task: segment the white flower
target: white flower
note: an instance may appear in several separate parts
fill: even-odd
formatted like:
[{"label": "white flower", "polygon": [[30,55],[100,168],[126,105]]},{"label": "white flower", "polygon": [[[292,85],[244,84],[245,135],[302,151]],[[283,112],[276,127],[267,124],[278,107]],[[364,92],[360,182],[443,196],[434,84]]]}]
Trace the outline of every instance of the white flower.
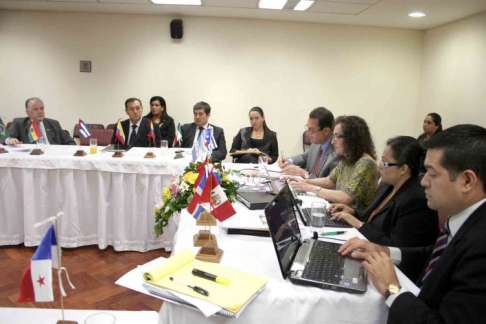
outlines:
[{"label": "white flower", "polygon": [[155,207],[158,209],[161,209],[164,205],[164,204],[162,201],[158,203],[158,205],[157,203]]},{"label": "white flower", "polygon": [[180,185],[181,192],[186,192],[189,188],[188,184],[184,182],[183,181]]},{"label": "white flower", "polygon": [[170,209],[168,205],[165,210],[165,213],[168,213]]}]

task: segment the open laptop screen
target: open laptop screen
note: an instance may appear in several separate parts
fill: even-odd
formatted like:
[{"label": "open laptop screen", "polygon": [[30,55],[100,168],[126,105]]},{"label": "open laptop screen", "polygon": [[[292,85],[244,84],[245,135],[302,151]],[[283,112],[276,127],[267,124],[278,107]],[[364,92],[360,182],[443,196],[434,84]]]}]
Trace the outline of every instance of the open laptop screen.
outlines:
[{"label": "open laptop screen", "polygon": [[270,232],[279,262],[280,267],[284,278],[286,278],[288,270],[290,267],[296,254],[300,244],[301,235],[294,210],[289,186],[286,184],[272,201],[268,205],[265,209],[265,213]]}]

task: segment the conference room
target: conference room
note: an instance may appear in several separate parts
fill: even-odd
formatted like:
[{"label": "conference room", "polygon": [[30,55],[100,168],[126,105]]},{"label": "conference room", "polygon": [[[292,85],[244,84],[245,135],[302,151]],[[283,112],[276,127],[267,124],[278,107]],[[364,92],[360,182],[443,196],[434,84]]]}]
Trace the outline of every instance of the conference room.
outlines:
[{"label": "conference room", "polygon": [[[312,109],[323,106],[332,111],[335,117],[342,115],[357,115],[367,121],[379,157],[383,151],[387,140],[398,135],[417,137],[422,133],[423,118],[432,111],[441,114],[444,129],[459,124],[486,125],[482,79],[486,72],[484,36],[486,29],[486,4],[482,1],[453,1],[439,4],[434,1],[332,1],[316,1],[307,11],[258,9],[258,0],[219,1],[203,0],[201,6],[155,5],[148,1],[51,2],[0,0],[0,65],[2,76],[0,117],[7,123],[18,117],[25,117],[25,99],[36,96],[44,101],[46,117],[56,120],[73,135],[73,128],[80,118],[87,123],[108,125],[126,117],[124,102],[129,97],[141,98],[144,116],[150,112],[150,97],[161,96],[165,99],[167,112],[177,124],[193,123],[193,105],[201,100],[211,104],[210,123],[224,129],[228,152],[233,138],[241,128],[250,126],[249,111],[255,105],[264,109],[267,126],[277,133],[279,154],[288,157],[302,153],[304,127]],[[132,214],[141,221],[138,230],[117,227],[115,231],[123,231],[121,239],[108,237],[102,243],[99,236],[84,237],[65,246],[65,257],[74,252],[83,260],[84,249],[93,248],[92,254],[115,264],[110,280],[97,278],[107,286],[95,303],[89,301],[89,290],[81,292],[85,297],[70,303],[78,291],[69,291],[65,303],[68,308],[131,311],[159,311],[161,302],[115,285],[117,279],[136,266],[161,256],[168,257],[173,247],[173,237],[156,238],[153,232],[153,209],[172,173],[180,173],[183,164],[158,156],[152,161],[143,160],[143,153],[135,151],[116,162],[108,161],[82,162],[81,170],[69,172],[86,174],[81,182],[73,181],[68,187],[58,186],[56,204],[49,204],[42,191],[23,191],[29,181],[42,188],[40,181],[48,181],[52,175],[38,178],[30,170],[28,178],[9,163],[5,153],[0,158],[0,170],[3,192],[0,198],[0,219],[8,230],[18,223],[16,238],[1,236],[1,251],[10,266],[14,261],[19,264],[0,280],[0,307],[60,308],[59,302],[23,304],[16,302],[19,279],[43,234],[36,231],[27,245],[24,231],[29,232],[13,215],[34,219],[35,207],[31,202],[40,203],[44,216],[52,216],[57,206],[69,206],[64,212],[81,219],[77,229],[90,228],[94,221],[112,218],[118,208],[129,221]],[[116,183],[126,195],[125,181],[145,189],[143,205],[136,197],[130,198],[130,208],[121,208],[126,201],[116,201]],[[177,39],[171,38],[171,21],[182,19],[183,35]],[[99,196],[114,200],[111,206],[99,206],[93,200]],[[380,313],[373,322],[386,322],[386,307],[380,304]],[[427,17],[413,18],[407,15],[415,11],[426,11]],[[109,185],[92,190],[91,184],[95,179]],[[90,62],[90,72],[81,72],[81,62]],[[75,285],[76,275],[85,276],[79,269],[71,277]],[[60,168],[57,176],[67,176],[67,170]],[[124,303],[119,294],[133,299]],[[136,236],[123,241],[125,233]],[[79,212],[89,207],[89,216]],[[119,170],[106,169],[116,164]],[[107,220],[104,226],[115,226]],[[42,159],[48,158],[49,148]],[[229,155],[224,162],[231,163]]]}]

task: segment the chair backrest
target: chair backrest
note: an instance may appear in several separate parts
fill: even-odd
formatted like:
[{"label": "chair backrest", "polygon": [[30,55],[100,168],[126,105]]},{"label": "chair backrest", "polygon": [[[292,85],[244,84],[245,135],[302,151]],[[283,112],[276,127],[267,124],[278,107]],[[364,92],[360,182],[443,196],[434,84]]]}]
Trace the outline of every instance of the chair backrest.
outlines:
[{"label": "chair backrest", "polygon": [[[89,130],[91,131],[94,129],[104,129],[104,125],[102,124],[86,124]],[[73,137],[76,138],[80,138],[79,131],[79,124],[75,124],[74,130],[73,133]]]},{"label": "chair backrest", "polygon": [[116,124],[110,124],[109,125],[108,124],[106,128],[108,129],[110,129],[114,130],[116,126]]},{"label": "chair backrest", "polygon": [[80,138],[80,145],[89,145],[89,140],[92,138],[96,138],[98,141],[98,146],[106,146],[110,144],[111,143],[111,139],[114,131],[111,129],[92,129],[91,132],[91,136],[87,138]]},{"label": "chair backrest", "polygon": [[310,146],[312,144],[310,136],[307,133],[307,131],[304,131],[303,136],[303,150],[305,153],[306,146]]}]

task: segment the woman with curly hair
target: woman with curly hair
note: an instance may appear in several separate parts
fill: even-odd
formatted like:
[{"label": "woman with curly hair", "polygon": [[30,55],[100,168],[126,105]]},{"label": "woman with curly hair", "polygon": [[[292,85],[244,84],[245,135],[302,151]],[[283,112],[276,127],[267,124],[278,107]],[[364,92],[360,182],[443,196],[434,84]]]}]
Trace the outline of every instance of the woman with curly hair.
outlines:
[{"label": "woman with curly hair", "polygon": [[374,144],[367,123],[361,117],[355,116],[340,116],[336,120],[332,142],[336,154],[342,156],[341,161],[328,177],[322,178],[303,180],[298,180],[293,183],[293,187],[308,192],[313,192],[318,196],[332,202],[345,204],[359,210],[363,210],[371,203],[377,187],[378,175],[378,170],[376,162],[376,156]]}]

